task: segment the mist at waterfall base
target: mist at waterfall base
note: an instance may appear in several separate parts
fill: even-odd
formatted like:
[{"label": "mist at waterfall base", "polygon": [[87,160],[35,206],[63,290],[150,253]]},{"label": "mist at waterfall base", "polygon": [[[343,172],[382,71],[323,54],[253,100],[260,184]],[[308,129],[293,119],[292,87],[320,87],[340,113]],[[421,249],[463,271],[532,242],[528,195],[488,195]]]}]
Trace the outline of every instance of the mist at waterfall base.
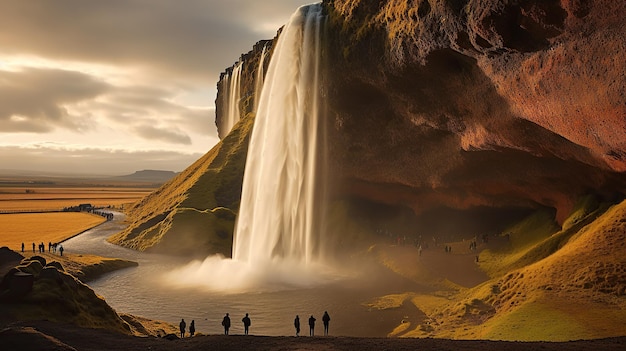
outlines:
[{"label": "mist at waterfall base", "polygon": [[[342,275],[323,263],[323,220],[322,211],[324,196],[324,153],[323,134],[319,127],[321,110],[319,100],[321,38],[325,19],[320,3],[299,8],[284,27],[271,58],[260,96],[246,161],[241,201],[234,238],[232,260],[218,256],[208,257],[203,262],[195,261],[169,274],[168,279],[175,285],[203,287],[214,291],[237,292],[308,287],[334,281]],[[231,79],[237,77],[242,62],[238,62]],[[229,91],[230,96],[238,96],[239,92]]]},{"label": "mist at waterfall base", "polygon": [[165,275],[165,282],[174,287],[194,287],[220,293],[229,294],[278,291],[313,287],[326,285],[345,277],[329,267],[320,264],[302,265],[298,262],[292,262],[282,259],[271,261],[252,263],[226,258],[220,255],[208,256],[204,261],[196,260],[180,268],[175,269]]}]

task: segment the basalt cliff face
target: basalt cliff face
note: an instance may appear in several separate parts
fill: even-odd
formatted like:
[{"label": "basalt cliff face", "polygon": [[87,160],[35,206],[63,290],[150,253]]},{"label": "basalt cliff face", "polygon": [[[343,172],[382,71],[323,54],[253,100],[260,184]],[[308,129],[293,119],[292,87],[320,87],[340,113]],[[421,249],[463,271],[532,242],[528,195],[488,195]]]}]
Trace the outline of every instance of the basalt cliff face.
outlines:
[{"label": "basalt cliff face", "polygon": [[626,167],[626,81],[624,69],[626,22],[620,16],[626,4],[610,1],[436,1],[432,0],[412,1],[335,0],[326,2],[329,14],[328,49],[327,101],[329,109],[331,150],[344,190],[358,196],[386,203],[407,205],[419,213],[433,206],[468,208],[476,206],[547,206],[557,209],[557,218],[561,223],[571,210],[576,198],[588,191],[610,196],[623,192]]},{"label": "basalt cliff face", "polygon": [[[327,103],[331,162],[338,184],[338,192],[392,205],[408,206],[418,214],[430,208],[441,206],[463,209],[479,206],[498,207],[526,207],[547,206],[555,209],[558,221],[563,222],[580,195],[594,192],[604,197],[621,196],[625,189],[626,153],[626,82],[624,67],[626,22],[619,15],[626,5],[610,1],[555,0],[543,1],[434,1],[331,0],[325,2],[328,18],[324,99]],[[253,75],[243,74],[242,95],[249,96],[254,92]],[[216,116],[220,119],[220,100],[218,96]]]}]

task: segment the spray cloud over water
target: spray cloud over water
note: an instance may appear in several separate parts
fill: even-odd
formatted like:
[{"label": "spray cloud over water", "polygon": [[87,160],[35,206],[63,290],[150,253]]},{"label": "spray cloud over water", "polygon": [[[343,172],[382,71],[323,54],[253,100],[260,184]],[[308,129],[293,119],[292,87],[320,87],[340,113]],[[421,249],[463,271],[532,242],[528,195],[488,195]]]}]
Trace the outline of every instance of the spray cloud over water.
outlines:
[{"label": "spray cloud over water", "polygon": [[[320,3],[298,8],[284,28],[271,58],[261,94],[248,150],[242,190],[241,204],[234,236],[232,260],[212,256],[201,262],[195,262],[171,274],[180,284],[202,285],[215,290],[245,291],[317,284],[336,278],[322,264],[322,236],[324,232],[321,206],[324,193],[324,164],[325,146],[319,142],[323,137],[319,130],[320,118],[319,86],[322,28],[325,20]],[[235,77],[236,66],[231,79]]]}]

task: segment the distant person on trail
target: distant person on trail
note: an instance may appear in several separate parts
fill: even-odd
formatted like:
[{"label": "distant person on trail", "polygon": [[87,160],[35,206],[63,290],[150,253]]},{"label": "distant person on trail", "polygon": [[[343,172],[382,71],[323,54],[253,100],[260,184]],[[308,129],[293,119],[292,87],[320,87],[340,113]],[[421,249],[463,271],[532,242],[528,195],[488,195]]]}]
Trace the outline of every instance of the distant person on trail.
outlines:
[{"label": "distant person on trail", "polygon": [[248,335],[249,328],[251,324],[251,321],[248,315],[248,313],[246,313],[244,319],[243,317],[242,321],[244,325],[244,334],[247,335]]},{"label": "distant person on trail", "polygon": [[231,323],[230,318],[228,313],[227,312],[223,319],[222,324],[223,328],[224,326],[224,331],[225,335],[227,335],[229,334],[229,330]]},{"label": "distant person on trail", "polygon": [[48,244],[48,252],[51,253],[52,251],[52,244],[50,241]]},{"label": "distant person on trail", "polygon": [[59,245],[59,248],[60,256],[63,256],[63,253],[64,249],[62,245]]},{"label": "distant person on trail", "polygon": [[21,248],[21,252],[24,253],[25,247],[24,243],[22,241]]},{"label": "distant person on trail", "polygon": [[314,336],[315,320],[316,322],[316,320],[313,315],[311,315],[308,321],[310,329],[310,336]]},{"label": "distant person on trail", "polygon": [[325,311],[323,316],[322,319],[324,327],[324,335],[327,336],[328,336],[328,332],[329,326],[330,317],[327,311]]},{"label": "distant person on trail", "polygon": [[189,329],[190,337],[193,337],[195,333],[195,322],[193,319],[190,324]]},{"label": "distant person on trail", "polygon": [[32,250],[34,254],[35,252],[35,244],[33,241],[32,246]]},{"label": "distant person on trail", "polygon": [[299,336],[300,330],[300,320],[298,315],[297,314],[294,320],[294,325],[296,332],[296,336]]},{"label": "distant person on trail", "polygon": [[184,319],[181,319],[181,322],[179,323],[180,333],[180,337],[183,338],[184,338],[185,331],[186,325],[186,321],[185,323]]}]

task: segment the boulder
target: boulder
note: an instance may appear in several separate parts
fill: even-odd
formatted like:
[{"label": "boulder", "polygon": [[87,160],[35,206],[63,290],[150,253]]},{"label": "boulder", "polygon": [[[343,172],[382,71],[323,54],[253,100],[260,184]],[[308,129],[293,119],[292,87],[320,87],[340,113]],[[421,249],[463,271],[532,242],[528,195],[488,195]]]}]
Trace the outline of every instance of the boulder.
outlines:
[{"label": "boulder", "polygon": [[34,261],[30,261],[23,265],[18,266],[17,269],[22,272],[27,273],[29,273],[37,277],[43,268],[43,265],[37,260],[32,260]]},{"label": "boulder", "polygon": [[44,279],[56,281],[57,283],[61,283],[62,281],[61,277],[57,268],[49,266],[43,268],[39,275],[39,279],[44,280],[46,280]]},{"label": "boulder", "polygon": [[42,266],[46,266],[46,264],[47,262],[45,258],[41,256],[36,255],[31,257],[27,260],[32,261],[36,261],[40,262]]},{"label": "boulder", "polygon": [[32,289],[35,279],[34,275],[28,273],[20,272],[15,272],[10,282],[10,294],[13,296],[20,297],[24,296],[29,293]]},{"label": "boulder", "polygon": [[0,248],[0,265],[8,263],[20,261],[23,257],[22,255],[12,250],[5,246]]},{"label": "boulder", "polygon": [[48,267],[53,267],[57,269],[59,271],[65,271],[65,270],[60,262],[56,261],[51,261],[45,266]]}]

